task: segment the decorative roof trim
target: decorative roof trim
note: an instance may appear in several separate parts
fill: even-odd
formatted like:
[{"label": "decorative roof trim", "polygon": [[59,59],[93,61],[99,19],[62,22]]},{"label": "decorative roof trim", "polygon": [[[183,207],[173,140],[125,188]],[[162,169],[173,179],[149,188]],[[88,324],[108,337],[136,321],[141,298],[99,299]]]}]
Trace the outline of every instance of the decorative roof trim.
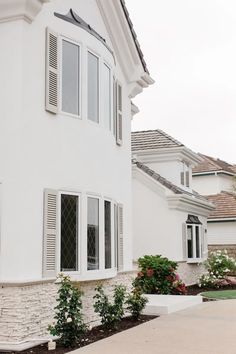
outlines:
[{"label": "decorative roof trim", "polygon": [[66,15],[60,14],[55,12],[54,15],[59,18],[79,27],[86,31],[93,36],[99,40],[108,50],[112,55],[115,62],[115,57],[113,52],[111,48],[107,45],[106,40],[97,32],[87,23],[78,15],[72,10],[74,9],[70,9],[68,13]]}]

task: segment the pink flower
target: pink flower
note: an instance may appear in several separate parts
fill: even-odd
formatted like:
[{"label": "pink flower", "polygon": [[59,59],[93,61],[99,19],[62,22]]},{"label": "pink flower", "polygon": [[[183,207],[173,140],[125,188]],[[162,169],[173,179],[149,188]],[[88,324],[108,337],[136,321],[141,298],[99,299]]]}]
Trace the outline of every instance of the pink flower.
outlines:
[{"label": "pink flower", "polygon": [[180,278],[178,274],[176,272],[175,276],[175,280],[180,280]]},{"label": "pink flower", "polygon": [[152,277],[154,273],[153,269],[149,269],[151,268],[147,269],[147,271],[146,272],[148,277]]}]

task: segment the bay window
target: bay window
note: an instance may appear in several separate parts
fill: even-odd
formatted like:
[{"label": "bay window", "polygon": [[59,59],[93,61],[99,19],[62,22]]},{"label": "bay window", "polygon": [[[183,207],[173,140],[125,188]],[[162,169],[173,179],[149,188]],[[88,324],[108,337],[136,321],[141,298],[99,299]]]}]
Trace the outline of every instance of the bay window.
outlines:
[{"label": "bay window", "polygon": [[104,98],[104,124],[107,129],[111,130],[111,71],[109,67],[105,64],[103,66],[103,80],[104,88],[103,92]]},{"label": "bay window", "polygon": [[99,121],[99,59],[97,56],[90,52],[88,52],[88,63],[87,61],[88,69],[87,78],[88,94],[87,107],[88,115],[88,119],[94,122],[98,123]]},{"label": "bay window", "polygon": [[111,250],[112,242],[112,238],[111,211],[111,202],[106,200],[104,202],[104,238],[105,258],[105,269],[108,269],[112,267],[112,248]]},{"label": "bay window", "polygon": [[87,204],[87,269],[90,270],[94,270],[99,269],[99,214],[99,199],[97,198],[92,197],[88,197]]}]

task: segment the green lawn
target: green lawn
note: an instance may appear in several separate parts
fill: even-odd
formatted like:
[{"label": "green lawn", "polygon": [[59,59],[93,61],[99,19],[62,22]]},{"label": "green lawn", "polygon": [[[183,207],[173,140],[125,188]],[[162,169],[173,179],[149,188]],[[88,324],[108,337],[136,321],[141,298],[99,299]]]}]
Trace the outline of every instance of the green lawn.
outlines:
[{"label": "green lawn", "polygon": [[225,290],[221,291],[214,291],[202,292],[201,295],[208,298],[217,299],[236,299],[236,290]]}]

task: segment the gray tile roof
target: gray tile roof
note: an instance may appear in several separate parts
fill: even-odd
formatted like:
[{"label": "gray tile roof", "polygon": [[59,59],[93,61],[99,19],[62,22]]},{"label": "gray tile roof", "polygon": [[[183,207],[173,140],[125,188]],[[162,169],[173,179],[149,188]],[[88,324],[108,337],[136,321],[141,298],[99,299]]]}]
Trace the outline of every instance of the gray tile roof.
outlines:
[{"label": "gray tile roof", "polygon": [[131,139],[132,150],[133,152],[141,150],[149,150],[153,149],[170,148],[185,146],[182,143],[167,134],[161,130],[157,129],[158,130],[154,130],[140,131],[132,132]]},{"label": "gray tile roof", "polygon": [[150,168],[142,163],[141,163],[137,161],[133,161],[133,165],[134,164],[141,170],[158,182],[170,190],[175,194],[183,194],[194,197],[197,199],[204,201],[207,201],[207,199],[197,193],[198,192],[193,191],[193,193],[187,191],[177,186]]},{"label": "gray tile roof", "polygon": [[122,7],[127,21],[133,38],[135,45],[141,61],[143,67],[145,72],[148,74],[149,74],[149,72],[147,68],[147,65],[144,59],[144,56],[142,51],[138,40],[137,37],[136,33],[134,29],[133,24],[130,18],[129,12],[128,11],[124,0],[120,0],[121,4]]}]

